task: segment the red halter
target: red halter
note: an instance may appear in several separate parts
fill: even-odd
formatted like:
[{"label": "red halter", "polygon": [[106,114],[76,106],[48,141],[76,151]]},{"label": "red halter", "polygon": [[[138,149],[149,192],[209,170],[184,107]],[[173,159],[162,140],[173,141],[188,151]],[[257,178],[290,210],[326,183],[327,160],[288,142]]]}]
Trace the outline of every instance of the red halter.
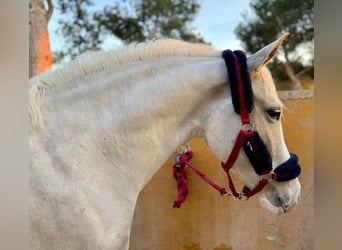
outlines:
[{"label": "red halter", "polygon": [[[297,156],[294,154],[290,154],[290,159],[273,170],[272,167],[272,161],[268,151],[258,134],[254,129],[254,124],[250,121],[249,112],[253,107],[253,96],[251,92],[247,94],[246,85],[250,92],[252,87],[246,84],[250,84],[249,75],[245,76],[245,85],[243,80],[242,71],[240,67],[241,63],[237,55],[245,61],[245,56],[241,51],[233,52],[225,50],[222,55],[225,60],[229,72],[230,82],[231,86],[235,81],[237,86],[236,92],[231,88],[232,92],[238,93],[237,98],[232,94],[235,111],[240,114],[241,120],[241,128],[235,142],[227,161],[221,165],[227,174],[229,187],[232,192],[228,192],[225,188],[218,185],[190,163],[193,153],[191,150],[187,149],[175,156],[175,162],[173,167],[174,171],[174,176],[178,183],[178,199],[174,203],[174,207],[179,208],[181,204],[185,201],[188,194],[188,188],[187,188],[185,167],[187,166],[214,188],[222,195],[232,196],[237,200],[247,200],[252,196],[259,192],[272,180],[279,181],[287,181],[295,178],[299,175],[301,170],[299,165]],[[251,190],[246,186],[241,192],[237,192],[231,177],[229,171],[233,166],[237,158],[242,147],[243,147],[253,167],[260,177],[259,183]],[[248,74],[247,69],[246,60],[243,65],[246,74]],[[249,104],[245,98],[246,96],[252,99]],[[249,107],[245,107],[247,102]]]},{"label": "red halter", "polygon": [[235,188],[234,184],[229,173],[229,171],[233,166],[236,160],[243,145],[247,138],[253,138],[255,135],[254,126],[250,120],[249,113],[245,105],[245,99],[244,95],[245,91],[243,81],[241,75],[240,63],[236,54],[233,53],[235,64],[235,70],[237,81],[238,88],[239,102],[241,122],[242,123],[240,131],[238,135],[235,143],[226,163],[222,163],[222,168],[226,171],[228,178],[229,182],[229,186],[234,197],[238,199],[244,199],[246,200],[250,197],[254,195],[263,189],[269,181],[277,179],[275,172],[265,170],[260,177],[260,182],[256,185],[252,191],[246,188],[242,192],[238,193]]}]

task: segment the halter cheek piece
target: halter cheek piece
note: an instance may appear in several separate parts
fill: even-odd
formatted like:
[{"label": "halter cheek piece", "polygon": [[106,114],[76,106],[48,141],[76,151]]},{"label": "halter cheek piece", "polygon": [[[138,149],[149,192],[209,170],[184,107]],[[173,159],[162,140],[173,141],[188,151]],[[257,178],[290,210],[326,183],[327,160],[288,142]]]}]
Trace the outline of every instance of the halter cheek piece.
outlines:
[{"label": "halter cheek piece", "polygon": [[[299,176],[301,171],[301,167],[298,163],[298,158],[295,154],[291,153],[289,159],[272,170],[272,158],[266,146],[256,130],[254,130],[254,125],[250,120],[249,113],[251,113],[254,107],[253,92],[247,66],[247,60],[245,54],[241,51],[236,51],[226,50],[221,53],[224,60],[228,71],[229,82],[234,110],[241,118],[241,128],[231,152],[226,162],[221,164],[227,175],[229,185],[231,192],[226,191],[226,189],[218,185],[201,172],[190,163],[193,153],[189,149],[184,151],[176,156],[174,167],[174,176],[178,183],[178,200],[174,202],[174,207],[180,207],[181,203],[184,202],[188,194],[185,167],[189,167],[209,184],[219,191],[221,195],[233,196],[236,200],[246,200],[250,197],[259,192],[271,181],[284,182],[295,178]],[[231,177],[229,171],[233,166],[239,154],[242,147],[255,171],[260,177],[259,183],[252,189],[245,187],[242,192],[237,192]]]}]

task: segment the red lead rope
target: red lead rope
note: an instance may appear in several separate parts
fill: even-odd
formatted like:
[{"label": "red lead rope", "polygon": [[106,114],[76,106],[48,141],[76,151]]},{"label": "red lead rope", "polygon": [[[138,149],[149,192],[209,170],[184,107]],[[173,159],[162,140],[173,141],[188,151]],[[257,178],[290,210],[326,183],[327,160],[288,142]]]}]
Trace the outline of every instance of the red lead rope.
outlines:
[{"label": "red lead rope", "polygon": [[222,195],[229,195],[229,194],[225,188],[220,186],[213,181],[203,173],[192,165],[190,161],[193,155],[193,151],[189,150],[185,152],[182,152],[178,157],[178,158],[177,162],[175,162],[173,167],[174,175],[178,183],[178,198],[174,203],[173,207],[176,208],[174,207],[180,208],[181,204],[186,200],[188,193],[187,183],[186,181],[187,177],[185,169],[185,167],[189,167],[190,168],[198,175],[210,185],[218,191]]},{"label": "red lead rope", "polygon": [[[187,181],[187,177],[185,167],[188,167],[192,170],[205,181],[214,188],[222,195],[230,196],[234,196],[238,200],[246,200],[260,191],[265,187],[270,180],[269,178],[261,178],[257,186],[252,190],[246,189],[246,192],[237,192],[229,172],[230,168],[232,167],[236,160],[244,141],[248,137],[253,136],[253,131],[246,131],[241,129],[239,133],[231,153],[226,163],[222,163],[222,168],[226,171],[228,178],[228,182],[231,192],[229,192],[223,187],[217,184],[198,169],[194,166],[192,164],[190,161],[193,156],[193,152],[190,150],[183,152],[179,154],[178,159],[174,164],[173,168],[174,176],[178,183],[178,199],[174,203],[173,207],[180,208],[181,204],[186,200],[188,193]],[[260,177],[267,176],[271,173],[266,172]],[[273,179],[273,175],[271,175],[271,179]]]}]

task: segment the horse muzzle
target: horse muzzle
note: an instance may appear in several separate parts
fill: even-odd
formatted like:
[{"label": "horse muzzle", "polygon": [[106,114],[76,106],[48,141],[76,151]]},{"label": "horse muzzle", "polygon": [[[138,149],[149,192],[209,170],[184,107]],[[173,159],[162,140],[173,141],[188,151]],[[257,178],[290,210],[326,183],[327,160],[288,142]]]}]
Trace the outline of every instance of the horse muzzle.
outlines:
[{"label": "horse muzzle", "polygon": [[300,197],[301,186],[298,177],[290,180],[282,182],[272,182],[267,185],[262,192],[259,193],[259,197],[260,205],[271,212],[275,214],[281,214],[290,212],[297,203]]}]

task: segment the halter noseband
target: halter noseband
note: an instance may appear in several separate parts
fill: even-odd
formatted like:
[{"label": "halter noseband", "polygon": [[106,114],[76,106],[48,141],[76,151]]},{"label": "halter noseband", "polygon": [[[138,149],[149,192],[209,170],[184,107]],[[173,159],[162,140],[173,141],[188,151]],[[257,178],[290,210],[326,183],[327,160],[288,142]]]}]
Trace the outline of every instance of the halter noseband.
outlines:
[{"label": "halter noseband", "polygon": [[[226,189],[218,185],[201,172],[190,163],[193,153],[188,149],[177,155],[175,160],[174,169],[174,176],[178,183],[178,200],[174,202],[174,207],[180,207],[181,203],[184,202],[188,194],[185,167],[189,167],[209,184],[219,191],[221,195],[225,195],[232,196],[236,199],[241,200],[245,200],[259,192],[271,181],[275,181],[282,182],[291,180],[299,176],[301,171],[301,167],[298,163],[298,158],[295,154],[291,153],[289,159],[272,170],[272,158],[266,146],[256,130],[254,130],[254,125],[250,120],[249,113],[251,113],[254,107],[253,92],[247,66],[247,60],[245,54],[241,51],[236,51],[226,50],[221,53],[224,60],[228,71],[229,82],[234,110],[241,118],[241,127],[231,152],[226,162],[221,164],[228,177],[228,181],[231,192],[226,191]],[[239,154],[241,148],[243,148],[249,160],[255,171],[260,177],[259,183],[252,189],[245,187],[242,192],[237,192],[231,177],[229,171],[233,166]]]}]

